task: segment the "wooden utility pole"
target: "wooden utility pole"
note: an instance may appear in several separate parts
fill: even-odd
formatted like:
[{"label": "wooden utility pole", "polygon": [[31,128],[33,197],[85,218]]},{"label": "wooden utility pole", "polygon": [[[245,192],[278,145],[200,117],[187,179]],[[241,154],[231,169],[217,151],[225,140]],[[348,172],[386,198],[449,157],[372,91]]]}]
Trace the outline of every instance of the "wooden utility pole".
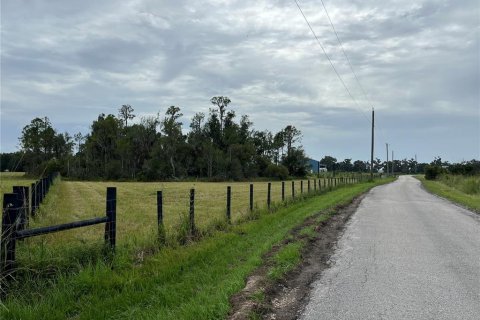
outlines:
[{"label": "wooden utility pole", "polygon": [[374,148],[374,110],[372,107],[372,120],[371,137],[371,155],[370,172],[370,179],[373,180],[373,166]]},{"label": "wooden utility pole", "polygon": [[389,158],[388,143],[386,143],[386,151],[387,155],[386,168],[386,174],[388,177],[389,171],[389,166],[388,164]]},{"label": "wooden utility pole", "polygon": [[392,149],[392,165],[391,172],[393,176],[394,174],[394,152]]}]

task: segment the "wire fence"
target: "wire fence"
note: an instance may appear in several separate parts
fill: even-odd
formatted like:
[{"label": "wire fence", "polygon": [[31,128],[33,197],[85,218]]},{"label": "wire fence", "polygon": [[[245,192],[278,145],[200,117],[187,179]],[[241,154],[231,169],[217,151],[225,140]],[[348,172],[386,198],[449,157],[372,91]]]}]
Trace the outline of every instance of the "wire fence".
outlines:
[{"label": "wire fence", "polygon": [[[42,251],[69,246],[73,244],[82,245],[105,243],[114,249],[115,245],[134,248],[150,244],[162,232],[161,241],[165,244],[166,239],[176,238],[183,232],[186,237],[194,237],[220,225],[235,224],[250,218],[252,214],[264,211],[272,211],[295,200],[320,193],[344,185],[356,183],[365,179],[362,175],[352,175],[339,178],[320,178],[285,181],[246,183],[242,182],[221,183],[199,182],[169,182],[159,183],[121,182],[115,183],[75,181],[65,181],[48,185],[53,190],[37,204],[36,198],[38,193],[37,186],[33,184],[29,187],[14,187],[13,191],[18,193],[4,194],[3,199],[2,233],[1,246],[2,270],[10,270],[18,260],[49,256]],[[113,218],[107,214],[113,200],[115,213]],[[114,189],[115,197],[111,197]],[[29,216],[25,220],[22,215]]]}]

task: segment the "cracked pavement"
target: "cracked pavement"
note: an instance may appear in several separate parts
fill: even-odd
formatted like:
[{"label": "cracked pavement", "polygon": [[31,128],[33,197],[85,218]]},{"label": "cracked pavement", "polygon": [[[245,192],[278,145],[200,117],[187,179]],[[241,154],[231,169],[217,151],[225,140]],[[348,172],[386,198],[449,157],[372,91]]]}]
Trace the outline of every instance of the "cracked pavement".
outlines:
[{"label": "cracked pavement", "polygon": [[337,244],[337,249],[331,259],[330,266],[312,286],[309,302],[299,318],[307,319],[480,319],[480,215],[473,213],[425,191],[417,180],[409,176],[401,176],[396,182],[372,189],[352,217]]}]

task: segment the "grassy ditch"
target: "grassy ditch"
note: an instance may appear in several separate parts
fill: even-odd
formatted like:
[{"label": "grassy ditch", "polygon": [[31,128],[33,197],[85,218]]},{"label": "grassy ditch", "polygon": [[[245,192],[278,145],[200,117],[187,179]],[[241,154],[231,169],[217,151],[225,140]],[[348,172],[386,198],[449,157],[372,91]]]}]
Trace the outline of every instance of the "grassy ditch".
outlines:
[{"label": "grassy ditch", "polygon": [[[83,266],[74,272],[65,272],[59,271],[49,278],[35,276],[34,272],[30,272],[28,279],[18,279],[8,297],[3,300],[0,306],[0,318],[5,319],[146,319],[224,319],[230,310],[229,297],[243,288],[247,276],[262,263],[262,256],[287,236],[290,230],[317,212],[350,201],[356,196],[387,180],[346,186],[322,195],[305,199],[273,213],[263,213],[257,219],[229,227],[225,230],[216,232],[201,241],[178,247],[165,247],[153,254],[133,261],[127,251],[119,250],[112,262],[103,262],[99,260]],[[297,261],[297,253],[301,248],[293,245],[277,258],[279,267],[276,277],[289,270]]]},{"label": "grassy ditch", "polygon": [[436,180],[427,180],[422,176],[415,176],[421,181],[423,185],[428,191],[450,200],[478,213],[480,213],[480,176],[467,177],[450,175],[443,175]]}]

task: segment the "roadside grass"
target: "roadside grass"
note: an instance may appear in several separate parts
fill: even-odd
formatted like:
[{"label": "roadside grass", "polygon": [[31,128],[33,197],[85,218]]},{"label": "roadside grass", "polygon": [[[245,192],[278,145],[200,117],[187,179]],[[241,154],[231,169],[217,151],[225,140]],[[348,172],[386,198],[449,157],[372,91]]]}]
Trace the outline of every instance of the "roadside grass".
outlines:
[{"label": "roadside grass", "polygon": [[[250,220],[240,224],[229,226],[225,230],[215,231],[201,241],[190,243],[186,246],[164,247],[150,255],[132,261],[128,250],[120,246],[112,261],[85,258],[86,262],[76,270],[55,270],[51,277],[35,276],[35,270],[25,270],[25,275],[31,275],[28,279],[18,277],[9,295],[2,301],[3,305],[0,309],[0,318],[5,319],[133,319],[220,319],[227,315],[230,307],[229,297],[243,288],[247,276],[262,263],[262,256],[286,237],[291,229],[299,225],[308,217],[322,210],[350,202],[356,196],[379,184],[390,182],[390,179],[342,187],[322,195],[305,199],[272,213],[265,211],[259,215],[257,220]],[[277,258],[279,263],[289,267],[296,258],[299,249],[298,245],[293,244]],[[89,256],[88,248],[77,256]]]},{"label": "roadside grass", "polygon": [[480,213],[480,176],[468,177],[462,177],[449,175],[448,177],[442,177],[438,180],[427,180],[422,176],[416,176],[427,190],[433,193],[450,200],[478,213]]},{"label": "roadside grass", "polygon": [[469,176],[457,175],[445,174],[439,176],[438,181],[448,186],[456,189],[464,193],[471,195],[480,195],[480,176]]},{"label": "roadside grass", "polygon": [[301,260],[301,252],[304,245],[304,241],[294,241],[296,242],[291,242],[282,247],[273,257],[274,266],[269,270],[268,275],[269,279],[273,280],[277,280],[281,278],[288,272],[292,270]]}]

